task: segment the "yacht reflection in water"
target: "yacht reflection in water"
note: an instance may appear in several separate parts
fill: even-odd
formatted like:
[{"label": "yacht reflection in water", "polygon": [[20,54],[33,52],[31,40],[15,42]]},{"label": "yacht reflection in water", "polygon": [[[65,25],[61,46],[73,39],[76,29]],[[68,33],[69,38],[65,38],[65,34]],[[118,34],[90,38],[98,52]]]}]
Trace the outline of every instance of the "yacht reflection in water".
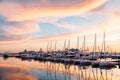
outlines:
[{"label": "yacht reflection in water", "polygon": [[110,69],[110,70],[105,69],[93,68],[90,66],[76,66],[78,65],[74,66],[76,65],[65,64],[50,62],[39,62],[43,64],[42,65],[40,65],[45,67],[44,70],[40,71],[42,70],[34,70],[30,73],[33,75],[39,77],[38,79],[43,80],[115,80],[111,77],[113,77],[113,70]]},{"label": "yacht reflection in water", "polygon": [[21,61],[20,59],[14,58],[9,58],[6,60],[5,60],[2,58],[0,58],[0,80],[118,80],[120,77],[115,75],[119,75],[119,71],[117,70],[120,70],[120,69],[116,68],[108,69],[92,68],[91,66],[87,66],[75,65],[59,63],[55,62],[43,61],[33,61],[35,60],[28,61],[24,60],[26,61]]}]

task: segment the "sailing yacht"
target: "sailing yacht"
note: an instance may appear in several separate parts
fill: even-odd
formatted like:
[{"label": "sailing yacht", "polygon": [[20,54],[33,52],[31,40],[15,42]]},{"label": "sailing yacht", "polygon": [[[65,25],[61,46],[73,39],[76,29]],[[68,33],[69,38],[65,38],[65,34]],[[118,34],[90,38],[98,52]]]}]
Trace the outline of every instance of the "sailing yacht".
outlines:
[{"label": "sailing yacht", "polygon": [[[91,56],[91,59],[93,60],[97,60],[100,56],[101,55],[97,53],[96,50],[96,33],[95,35],[95,39],[93,48],[93,52]],[[99,65],[100,61],[93,61],[91,63],[92,67],[99,67]]]},{"label": "sailing yacht", "polygon": [[86,60],[86,57],[88,57],[87,53],[88,55],[88,51],[86,52],[85,42],[86,40],[85,35],[84,37],[82,49],[82,54],[85,54],[82,56],[82,60],[80,60],[80,65],[86,66],[84,65],[90,65],[91,63],[91,61],[90,60]]},{"label": "sailing yacht", "polygon": [[[112,62],[108,61],[107,62],[105,57],[105,61],[101,61],[99,65],[101,67],[111,68],[116,66],[116,64]],[[106,49],[105,37],[105,33],[104,31],[103,42],[103,49],[105,55]]]}]

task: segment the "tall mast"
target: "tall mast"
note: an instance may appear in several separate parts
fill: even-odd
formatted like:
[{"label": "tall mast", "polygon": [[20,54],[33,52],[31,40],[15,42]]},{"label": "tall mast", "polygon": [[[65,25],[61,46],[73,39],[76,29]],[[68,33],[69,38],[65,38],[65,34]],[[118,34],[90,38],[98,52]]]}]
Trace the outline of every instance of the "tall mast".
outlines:
[{"label": "tall mast", "polygon": [[[103,38],[103,47],[104,57],[105,55],[106,48],[105,37],[105,33],[104,31]],[[105,60],[106,62],[106,57]]]},{"label": "tall mast", "polygon": [[96,33],[95,35],[95,39],[93,48],[94,54],[96,51]]},{"label": "tall mast", "polygon": [[103,50],[105,54],[105,49],[106,45],[105,40],[105,33],[104,31],[103,42]]},{"label": "tall mast", "polygon": [[105,31],[103,34],[103,39],[102,48],[102,52],[106,53],[105,52],[105,48],[106,46],[105,39]]},{"label": "tall mast", "polygon": [[49,49],[49,43],[48,41],[47,48],[47,52]]},{"label": "tall mast", "polygon": [[64,42],[63,50],[65,50],[66,46],[66,38]]},{"label": "tall mast", "polygon": [[85,41],[86,39],[84,35],[83,45],[82,46],[82,50],[85,51]]},{"label": "tall mast", "polygon": [[77,39],[77,44],[76,48],[79,50],[79,35]]},{"label": "tall mast", "polygon": [[70,49],[70,38],[68,44],[68,49]]},{"label": "tall mast", "polygon": [[56,52],[57,41],[55,41],[55,50]]},{"label": "tall mast", "polygon": [[94,43],[93,47],[92,58],[93,60],[93,53],[96,53],[96,33],[95,35]]},{"label": "tall mast", "polygon": [[95,53],[96,51],[96,33],[95,35]]},{"label": "tall mast", "polygon": [[52,42],[51,40],[50,47],[50,51],[52,51]]}]

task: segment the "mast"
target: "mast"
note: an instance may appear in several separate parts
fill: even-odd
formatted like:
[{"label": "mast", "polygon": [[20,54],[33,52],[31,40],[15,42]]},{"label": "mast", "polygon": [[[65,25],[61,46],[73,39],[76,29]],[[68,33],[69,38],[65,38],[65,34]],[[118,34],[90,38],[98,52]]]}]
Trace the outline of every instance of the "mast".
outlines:
[{"label": "mast", "polygon": [[55,50],[56,52],[57,41],[55,41]]},{"label": "mast", "polygon": [[64,42],[63,50],[65,50],[66,46],[66,38]]},{"label": "mast", "polygon": [[70,38],[68,44],[68,49],[70,49]]},{"label": "mast", "polygon": [[86,38],[84,34],[84,36],[82,48],[82,52],[86,51],[85,50],[85,42]]},{"label": "mast", "polygon": [[79,35],[77,39],[77,44],[76,48],[79,50]]},{"label": "mast", "polygon": [[94,42],[92,55],[92,59],[94,59],[93,56],[96,52],[96,33],[95,36]]},{"label": "mast", "polygon": [[80,58],[80,54],[79,50],[80,52],[79,47],[79,35],[77,39],[77,44],[76,49],[78,49],[77,54],[78,58]]},{"label": "mast", "polygon": [[[104,31],[103,38],[103,46],[104,58],[105,56],[106,47],[105,38],[105,33]],[[106,62],[106,57],[105,60]]]},{"label": "mast", "polygon": [[93,49],[94,54],[96,51],[96,33],[95,35],[94,44]]},{"label": "mast", "polygon": [[50,47],[50,51],[52,51],[52,42],[51,40]]},{"label": "mast", "polygon": [[49,49],[49,43],[48,41],[47,48],[47,53]]},{"label": "mast", "polygon": [[96,53],[96,33],[95,35],[95,44],[94,42],[95,51]]},{"label": "mast", "polygon": [[104,31],[103,42],[103,48],[104,46],[103,50],[105,54],[105,49],[106,45],[105,40],[105,33]]}]

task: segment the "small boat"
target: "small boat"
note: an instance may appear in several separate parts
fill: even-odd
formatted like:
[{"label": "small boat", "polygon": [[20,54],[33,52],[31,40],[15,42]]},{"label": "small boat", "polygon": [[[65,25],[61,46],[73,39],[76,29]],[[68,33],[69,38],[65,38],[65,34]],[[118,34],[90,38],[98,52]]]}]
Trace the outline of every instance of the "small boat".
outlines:
[{"label": "small boat", "polygon": [[120,59],[120,54],[115,54],[111,55],[111,58],[114,59]]},{"label": "small boat", "polygon": [[8,53],[3,53],[3,58],[8,58],[8,56],[9,58]]},{"label": "small boat", "polygon": [[96,60],[100,57],[99,56],[95,54],[93,56],[92,54],[88,56],[88,59],[91,60]]},{"label": "small boat", "polygon": [[102,69],[102,67],[111,68],[116,66],[117,65],[113,62],[105,61],[101,62],[100,61],[99,65]]},{"label": "small boat", "polygon": [[61,58],[61,63],[64,63],[65,59],[66,58]]},{"label": "small boat", "polygon": [[51,57],[46,57],[46,61],[51,61]]},{"label": "small boat", "polygon": [[34,59],[34,56],[32,55],[26,55],[21,57],[23,59]]},{"label": "small boat", "polygon": [[99,65],[100,61],[92,61],[91,63],[92,67],[99,67]]},{"label": "small boat", "polygon": [[71,59],[67,58],[69,59],[64,59],[64,63],[67,64],[72,64],[73,63],[73,59]]},{"label": "small boat", "polygon": [[74,59],[74,62],[72,62],[76,65],[80,64],[81,59]]},{"label": "small boat", "polygon": [[91,65],[91,61],[89,60],[81,60],[80,63],[80,65],[85,66]]},{"label": "small boat", "polygon": [[61,60],[61,58],[58,58],[54,59],[54,62],[60,62]]}]

